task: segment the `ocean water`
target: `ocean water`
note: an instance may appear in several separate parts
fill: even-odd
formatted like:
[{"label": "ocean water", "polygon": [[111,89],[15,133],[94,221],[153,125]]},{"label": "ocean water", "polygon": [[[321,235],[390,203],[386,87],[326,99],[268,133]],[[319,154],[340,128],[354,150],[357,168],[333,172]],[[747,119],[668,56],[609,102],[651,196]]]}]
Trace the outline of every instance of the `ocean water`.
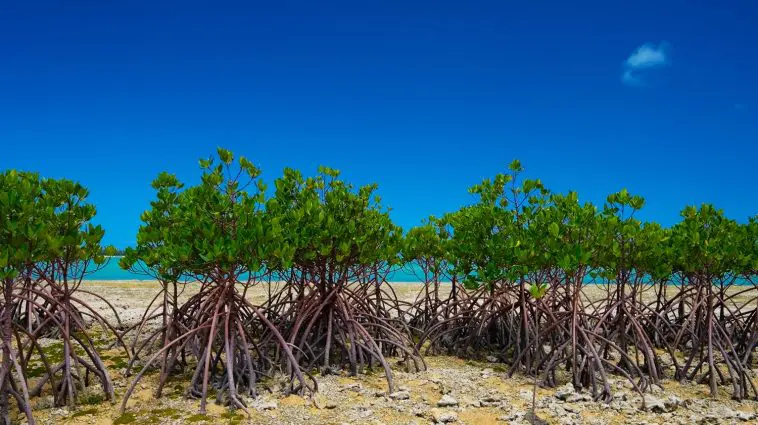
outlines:
[{"label": "ocean water", "polygon": [[[119,266],[120,257],[111,257],[106,259],[106,263],[102,265],[99,269],[87,275],[85,280],[153,280],[153,277],[121,269]],[[409,267],[394,270],[387,279],[391,282],[421,282],[415,270]]]},{"label": "ocean water", "polygon": [[[144,275],[121,269],[118,264],[120,257],[110,257],[105,264],[101,266],[98,270],[88,274],[85,280],[154,280],[151,276]],[[420,282],[423,280],[418,277],[423,275],[417,266],[410,265],[394,270],[388,277],[387,281],[392,282]],[[742,277],[737,278],[733,283],[737,285],[758,285],[758,276],[754,276],[749,279]],[[586,284],[599,283],[588,276],[584,279]]]}]

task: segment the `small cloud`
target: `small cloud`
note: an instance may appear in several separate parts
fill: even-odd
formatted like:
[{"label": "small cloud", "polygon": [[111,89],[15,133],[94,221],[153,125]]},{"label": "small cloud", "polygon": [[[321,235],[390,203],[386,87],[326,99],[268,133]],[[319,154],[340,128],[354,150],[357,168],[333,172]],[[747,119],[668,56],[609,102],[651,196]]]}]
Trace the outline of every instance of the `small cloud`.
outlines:
[{"label": "small cloud", "polygon": [[631,70],[625,70],[621,78],[623,83],[629,85],[640,85],[643,83],[642,82],[638,76]]},{"label": "small cloud", "polygon": [[656,67],[665,65],[667,62],[666,44],[662,43],[657,47],[651,43],[646,43],[641,46],[627,59],[626,64],[629,67],[638,69]]},{"label": "small cloud", "polygon": [[644,84],[644,78],[652,69],[659,68],[669,65],[669,47],[667,43],[662,42],[656,46],[654,43],[646,43],[637,48],[627,59],[624,63],[621,79],[624,84],[631,85],[640,85]]},{"label": "small cloud", "polygon": [[743,111],[747,109],[747,105],[743,103],[736,103],[734,106],[735,110],[739,111]]}]

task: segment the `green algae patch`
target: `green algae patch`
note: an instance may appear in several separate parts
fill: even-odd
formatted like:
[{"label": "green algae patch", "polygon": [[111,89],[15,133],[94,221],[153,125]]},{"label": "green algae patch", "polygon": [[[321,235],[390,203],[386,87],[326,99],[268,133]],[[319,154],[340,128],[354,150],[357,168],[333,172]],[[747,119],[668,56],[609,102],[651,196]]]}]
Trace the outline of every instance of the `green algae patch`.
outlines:
[{"label": "green algae patch", "polygon": [[128,413],[128,412],[123,414],[117,418],[113,421],[113,425],[120,425],[129,424],[135,422],[136,418],[136,416],[132,413]]},{"label": "green algae patch", "polygon": [[173,417],[179,415],[179,411],[177,409],[171,408],[163,408],[159,409],[154,409],[150,411],[150,414],[165,417]]},{"label": "green algae patch", "polygon": [[221,418],[229,420],[226,422],[231,425],[237,425],[241,423],[245,418],[246,417],[242,415],[234,412],[225,412],[220,415]]},{"label": "green algae patch", "polygon": [[212,418],[205,414],[195,414],[185,419],[186,422],[191,423],[205,422],[211,420]]},{"label": "green algae patch", "polygon": [[87,393],[78,397],[79,404],[84,405],[94,405],[99,404],[105,401],[105,396],[100,393]]},{"label": "green algae patch", "polygon": [[41,377],[46,374],[47,370],[47,368],[43,365],[45,364],[36,364],[33,366],[28,368],[26,372],[27,379],[28,378],[36,378]]},{"label": "green algae patch", "polygon": [[94,415],[98,413],[98,409],[94,408],[90,408],[92,409],[81,410],[74,413],[71,417],[72,418],[80,417],[90,415]]},{"label": "green algae patch", "polygon": [[176,409],[172,408],[163,408],[159,409],[154,409],[150,411],[150,419],[151,423],[159,423],[161,419],[165,418],[172,419],[180,419],[182,416],[180,412]]},{"label": "green algae patch", "polygon": [[118,369],[126,368],[128,365],[128,358],[124,356],[113,356],[108,360],[110,360],[112,367]]}]

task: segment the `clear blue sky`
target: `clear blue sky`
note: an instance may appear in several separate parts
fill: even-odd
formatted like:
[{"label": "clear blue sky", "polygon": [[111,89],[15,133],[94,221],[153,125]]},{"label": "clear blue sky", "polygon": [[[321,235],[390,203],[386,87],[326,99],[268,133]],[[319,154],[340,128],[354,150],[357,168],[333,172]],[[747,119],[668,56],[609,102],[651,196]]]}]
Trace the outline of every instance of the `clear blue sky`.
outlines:
[{"label": "clear blue sky", "polygon": [[140,215],[153,196],[149,183],[160,170],[175,172],[185,181],[197,181],[197,159],[222,146],[247,156],[264,169],[264,176],[270,183],[286,165],[310,171],[320,164],[336,167],[355,183],[375,182],[398,224],[409,228],[430,214],[441,214],[472,201],[465,188],[504,169],[514,157],[522,160],[530,176],[539,177],[555,191],[578,190],[582,198],[601,204],[606,194],[624,187],[647,198],[644,217],[672,225],[683,205],[712,201],[737,220],[758,213],[758,3],[751,1],[527,1],[346,1],[342,2],[100,1],[29,1],[4,2],[0,11],[0,168],[35,170],[47,176],[74,178],[89,187],[108,243],[123,246],[133,243]]}]

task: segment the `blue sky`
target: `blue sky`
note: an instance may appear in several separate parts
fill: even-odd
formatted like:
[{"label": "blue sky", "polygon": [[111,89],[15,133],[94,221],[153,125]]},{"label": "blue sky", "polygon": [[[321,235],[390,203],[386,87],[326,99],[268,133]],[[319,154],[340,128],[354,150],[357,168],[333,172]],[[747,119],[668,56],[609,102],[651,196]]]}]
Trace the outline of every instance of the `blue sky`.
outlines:
[{"label": "blue sky", "polygon": [[197,160],[222,146],[253,159],[270,183],[286,165],[313,172],[318,164],[336,167],[355,183],[375,182],[398,224],[408,228],[430,214],[449,212],[472,200],[465,188],[504,169],[513,158],[520,158],[530,177],[538,177],[554,191],[577,190],[582,198],[601,204],[607,194],[623,187],[648,199],[642,217],[672,225],[683,205],[713,202],[737,220],[758,213],[758,83],[758,27],[758,3],[752,1],[522,2],[425,2],[368,0],[337,2],[141,2],[5,2],[0,18],[0,168],[35,170],[47,176],[75,178],[89,187],[108,242],[122,247],[134,241],[140,215],[153,196],[149,183],[159,171],[167,170],[190,182],[198,180]]}]

